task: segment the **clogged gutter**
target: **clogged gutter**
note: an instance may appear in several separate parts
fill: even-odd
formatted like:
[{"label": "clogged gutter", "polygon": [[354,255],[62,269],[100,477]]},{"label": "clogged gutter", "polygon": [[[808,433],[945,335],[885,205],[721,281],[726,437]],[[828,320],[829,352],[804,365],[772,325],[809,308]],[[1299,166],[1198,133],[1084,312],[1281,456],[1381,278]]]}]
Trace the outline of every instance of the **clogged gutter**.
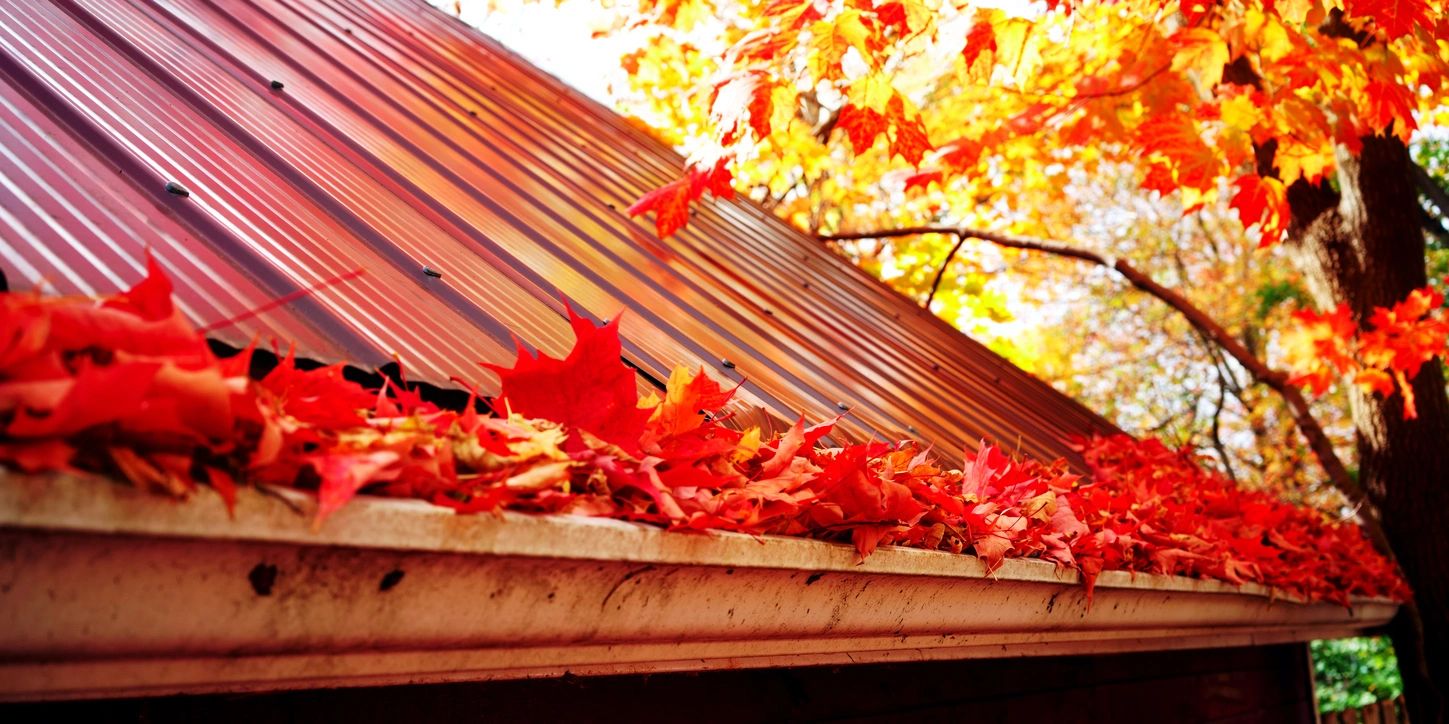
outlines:
[{"label": "clogged gutter", "polygon": [[122,478],[141,488],[179,497],[208,484],[230,501],[240,483],[315,489],[317,525],[359,493],[418,498],[468,514],[501,510],[614,517],[682,529],[736,531],[852,541],[862,557],[884,544],[975,554],[993,568],[1007,557],[1037,557],[1080,572],[1089,592],[1103,570],[1125,570],[1264,584],[1310,599],[1347,603],[1351,595],[1407,600],[1408,590],[1392,563],[1375,551],[1356,525],[1237,486],[1199,464],[1191,452],[1121,436],[1081,441],[1091,473],[1081,478],[1061,463],[1009,457],[989,444],[966,456],[963,470],[946,469],[938,457],[914,441],[818,447],[833,422],[794,426],[767,439],[758,428],[732,429],[715,416],[732,394],[702,372],[674,371],[663,398],[638,399],[634,372],[621,363],[617,322],[600,327],[573,316],[576,346],[564,360],[521,353],[512,367],[486,365],[501,377],[501,394],[492,403],[507,416],[441,409],[396,383],[372,391],[343,378],[341,365],[302,371],[289,356],[260,381],[246,377],[251,352],[220,360],[172,304],[170,282],[153,262],[148,277],[128,291],[104,298],[48,298],[32,293],[0,293],[0,462],[25,471],[87,470]]}]

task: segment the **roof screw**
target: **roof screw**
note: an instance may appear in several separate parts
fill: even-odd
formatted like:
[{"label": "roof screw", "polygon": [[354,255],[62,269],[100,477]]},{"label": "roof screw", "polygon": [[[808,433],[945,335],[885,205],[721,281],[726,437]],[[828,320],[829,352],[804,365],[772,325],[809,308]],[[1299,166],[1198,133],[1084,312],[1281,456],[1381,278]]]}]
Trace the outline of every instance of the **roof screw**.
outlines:
[{"label": "roof screw", "polygon": [[837,402],[836,406],[839,410],[843,411],[847,411],[850,409],[850,405],[842,400],[841,402]]},{"label": "roof screw", "polygon": [[168,181],[165,186],[165,190],[170,194],[184,198],[188,198],[190,195],[190,191],[180,184],[173,181]]},{"label": "roof screw", "polygon": [[475,117],[477,116],[477,111],[472,109],[468,110],[468,115]]},{"label": "roof screw", "polygon": [[931,366],[931,370],[934,371],[940,371],[940,367],[939,363],[932,363]]},{"label": "roof screw", "polygon": [[442,274],[443,273],[428,266],[424,266],[422,270],[425,275],[431,277],[436,278],[440,278],[444,275]]},{"label": "roof screw", "polygon": [[736,369],[736,364],[732,361],[726,358],[722,358],[720,361],[721,366],[727,369]]},{"label": "roof screw", "polygon": [[916,427],[912,425],[908,425],[906,429],[910,434],[916,434],[918,431]]},{"label": "roof screw", "polygon": [[281,90],[285,87],[283,82],[275,79],[270,81],[270,88],[273,90]]},{"label": "roof screw", "polygon": [[770,309],[767,308],[763,310],[764,314],[773,316],[774,312]]},{"label": "roof screw", "polygon": [[807,289],[811,288],[811,283],[807,281],[803,283],[803,288]]}]

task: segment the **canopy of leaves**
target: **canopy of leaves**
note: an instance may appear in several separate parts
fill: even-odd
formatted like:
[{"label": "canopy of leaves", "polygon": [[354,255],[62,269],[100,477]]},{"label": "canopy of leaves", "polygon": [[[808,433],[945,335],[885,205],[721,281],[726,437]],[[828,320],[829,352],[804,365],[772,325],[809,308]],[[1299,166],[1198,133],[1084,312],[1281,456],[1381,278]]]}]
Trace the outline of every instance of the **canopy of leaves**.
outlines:
[{"label": "canopy of leaves", "polygon": [[[1435,111],[1443,100],[1449,60],[1449,23],[1438,0],[1242,2],[1238,0],[1062,0],[998,7],[948,0],[682,0],[641,7],[628,26],[655,26],[658,32],[627,62],[646,101],[638,110],[653,126],[704,131],[686,143],[709,168],[728,157],[742,187],[762,187],[796,223],[813,229],[876,228],[943,217],[975,227],[1027,209],[1031,215],[1011,220],[1032,234],[1072,215],[1059,194],[1067,175],[1117,161],[1133,161],[1142,189],[1180,196],[1187,211],[1222,196],[1267,243],[1279,238],[1287,222],[1285,187],[1297,179],[1318,180],[1334,169],[1336,145],[1356,150],[1360,136],[1384,131],[1408,139],[1421,120],[1415,113]],[[690,38],[724,38],[723,56],[700,55]],[[689,71],[664,92],[655,67]],[[699,89],[681,104],[681,88]],[[673,222],[665,217],[659,232],[669,234]]]}]

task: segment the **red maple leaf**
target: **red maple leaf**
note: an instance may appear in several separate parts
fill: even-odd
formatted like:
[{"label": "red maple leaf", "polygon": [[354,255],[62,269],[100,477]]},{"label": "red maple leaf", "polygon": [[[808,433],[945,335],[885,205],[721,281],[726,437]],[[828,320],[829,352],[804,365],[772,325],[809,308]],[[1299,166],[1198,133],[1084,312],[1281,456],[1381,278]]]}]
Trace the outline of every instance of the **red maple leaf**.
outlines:
[{"label": "red maple leaf", "polygon": [[818,525],[829,527],[849,527],[868,526],[865,537],[856,537],[856,544],[862,555],[867,555],[879,541],[880,531],[873,526],[913,525],[928,509],[916,499],[907,485],[883,476],[871,466],[871,445],[851,445],[836,453],[822,471],[809,485],[818,494],[819,504],[812,508],[812,517]]},{"label": "red maple leaf", "polygon": [[376,405],[377,397],[357,384],[344,378],[344,365],[338,364],[304,370],[297,367],[294,351],[290,350],[271,372],[257,384],[260,388],[270,393],[280,411],[309,425],[333,429],[359,425],[364,422],[364,411]]},{"label": "red maple leaf", "polygon": [[870,149],[878,136],[887,130],[886,118],[883,114],[866,107],[860,107],[847,102],[839,110],[836,127],[846,134],[855,154],[862,154]]},{"label": "red maple leaf", "polygon": [[932,148],[923,122],[919,114],[908,111],[902,98],[897,93],[888,101],[884,112],[848,103],[842,106],[838,114],[836,127],[846,134],[855,154],[863,154],[873,146],[877,138],[883,134],[888,135],[890,154],[900,156],[914,165],[919,165],[925,153]]},{"label": "red maple leaf", "polygon": [[1236,192],[1230,206],[1237,211],[1241,222],[1245,228],[1257,225],[1260,230],[1260,246],[1268,246],[1280,240],[1290,217],[1286,193],[1283,184],[1276,179],[1260,177],[1256,174],[1247,174],[1234,181]]},{"label": "red maple leaf", "polygon": [[967,35],[966,42],[962,52],[966,67],[970,68],[984,52],[996,52],[997,48],[994,26],[982,16],[978,16]]},{"label": "red maple leaf", "polygon": [[899,36],[908,36],[911,32],[905,6],[900,2],[894,1],[880,4],[875,10],[876,16],[883,26],[895,28]]},{"label": "red maple leaf", "polygon": [[692,375],[682,367],[672,375],[667,385],[666,396],[653,410],[647,426],[647,435],[656,440],[691,432],[705,423],[705,413],[712,413],[722,408],[733,397],[734,389],[725,390],[701,368],[698,373]]},{"label": "red maple leaf", "polygon": [[656,232],[660,238],[666,238],[687,224],[689,216],[689,205],[707,191],[716,197],[728,199],[733,197],[732,176],[727,167],[727,159],[720,159],[711,168],[703,169],[692,165],[686,168],[684,176],[644,195],[626,211],[633,217],[654,210],[656,214]]},{"label": "red maple leaf", "polygon": [[1364,91],[1368,100],[1364,120],[1374,132],[1386,131],[1393,124],[1395,134],[1407,140],[1411,131],[1418,127],[1412,114],[1416,103],[1413,91],[1401,84],[1376,81],[1368,84]]},{"label": "red maple leaf", "polygon": [[1360,371],[1355,378],[1358,384],[1387,396],[1396,385],[1403,395],[1404,417],[1409,420],[1417,417],[1416,400],[1409,380],[1417,375],[1422,365],[1435,357],[1449,353],[1449,321],[1442,312],[1444,296],[1428,286],[1413,291],[1402,301],[1390,308],[1376,307],[1370,319],[1373,329],[1360,335],[1360,350],[1364,361],[1369,367]]},{"label": "red maple leaf", "polygon": [[973,171],[979,163],[985,148],[981,142],[968,138],[961,137],[942,144],[938,147],[937,161],[947,165],[953,171],[964,173]]},{"label": "red maple leaf", "polygon": [[501,392],[494,404],[498,407],[526,417],[548,420],[585,431],[634,455],[640,454],[640,439],[652,410],[639,408],[635,372],[622,362],[622,347],[618,332],[618,316],[600,328],[569,308],[568,313],[576,338],[574,347],[566,358],[556,359],[543,354],[533,357],[520,347],[515,364],[510,368],[489,364],[482,365],[500,376]]},{"label": "red maple leaf", "polygon": [[374,451],[351,453],[331,453],[309,456],[305,461],[311,464],[321,480],[318,490],[318,508],[313,527],[319,526],[329,516],[353,498],[360,489],[373,482],[379,482],[396,477],[398,471],[384,472],[399,460],[398,453],[391,451]]},{"label": "red maple leaf", "polygon": [[912,190],[916,190],[927,191],[931,183],[941,184],[943,180],[943,172],[940,170],[930,170],[910,175],[905,180],[904,190],[909,194]]},{"label": "red maple leaf", "polygon": [[[18,402],[14,409],[15,414],[5,429],[5,436],[19,438],[63,437],[96,426],[140,415],[148,391],[162,365],[158,362],[141,361],[104,365],[83,363],[72,378],[48,386],[29,381],[7,384],[13,392],[3,395],[2,403]],[[37,393],[44,393],[44,399],[37,397]]]},{"label": "red maple leaf", "polygon": [[919,165],[925,153],[932,149],[924,123],[919,113],[908,112],[902,98],[897,94],[888,102],[886,120],[892,129],[891,140],[891,151],[893,155],[899,155],[913,165]]},{"label": "red maple leaf", "polygon": [[772,86],[766,73],[762,71],[748,71],[715,84],[711,100],[711,119],[720,130],[722,144],[727,146],[738,141],[742,126],[748,125],[758,141],[770,136],[773,107]]},{"label": "red maple leaf", "polygon": [[103,300],[100,305],[80,303],[47,304],[43,314],[48,317],[47,346],[57,350],[110,349],[140,355],[165,357],[174,363],[192,367],[209,365],[214,361],[205,340],[174,306],[171,300],[172,285],[159,265],[147,251],[147,276],[129,290]]},{"label": "red maple leaf", "polygon": [[1429,27],[1429,5],[1421,0],[1346,0],[1345,7],[1351,17],[1372,18],[1379,29],[1384,31],[1390,41],[1412,33],[1416,26]]}]

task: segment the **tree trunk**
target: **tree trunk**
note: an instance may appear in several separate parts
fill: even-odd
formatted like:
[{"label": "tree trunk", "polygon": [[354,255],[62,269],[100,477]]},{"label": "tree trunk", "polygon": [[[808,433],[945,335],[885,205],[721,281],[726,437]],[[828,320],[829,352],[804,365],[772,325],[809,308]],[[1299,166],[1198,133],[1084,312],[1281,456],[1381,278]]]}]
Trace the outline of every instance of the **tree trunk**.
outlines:
[{"label": "tree trunk", "polygon": [[[1360,480],[1381,519],[1396,558],[1415,593],[1415,603],[1393,625],[1392,634],[1404,679],[1411,720],[1418,724],[1444,722],[1445,693],[1449,691],[1449,526],[1443,521],[1449,507],[1449,406],[1442,365],[1437,359],[1424,366],[1412,383],[1417,402],[1418,419],[1404,420],[1402,394],[1386,398],[1350,386],[1349,398],[1355,426]],[[1315,301],[1325,310],[1347,302],[1360,326],[1365,325],[1375,307],[1395,304],[1426,283],[1426,251],[1407,148],[1394,137],[1365,137],[1363,150],[1356,156],[1340,153],[1336,191],[1326,182],[1313,186],[1299,179],[1287,191],[1293,215],[1289,235]]]}]

